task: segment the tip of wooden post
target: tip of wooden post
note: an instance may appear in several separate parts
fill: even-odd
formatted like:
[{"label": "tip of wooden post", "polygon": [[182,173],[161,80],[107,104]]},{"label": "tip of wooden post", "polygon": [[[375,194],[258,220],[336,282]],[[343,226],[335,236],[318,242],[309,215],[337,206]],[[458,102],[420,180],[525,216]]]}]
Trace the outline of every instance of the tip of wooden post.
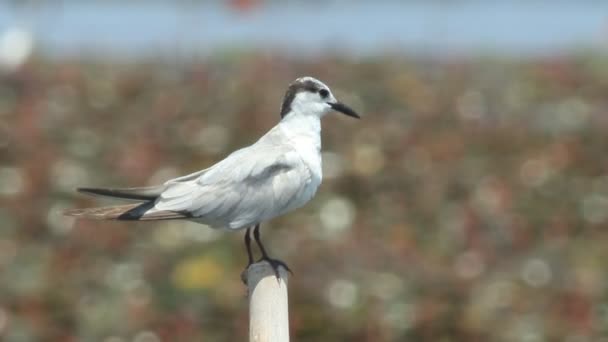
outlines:
[{"label": "tip of wooden post", "polygon": [[276,274],[274,269],[270,263],[264,260],[257,262],[252,264],[246,269],[242,272],[241,277],[243,281],[249,288],[253,288],[263,279],[270,277],[274,278],[278,283],[282,283],[287,284],[288,274],[288,270],[281,266],[280,265],[278,269],[279,277],[277,278]]}]

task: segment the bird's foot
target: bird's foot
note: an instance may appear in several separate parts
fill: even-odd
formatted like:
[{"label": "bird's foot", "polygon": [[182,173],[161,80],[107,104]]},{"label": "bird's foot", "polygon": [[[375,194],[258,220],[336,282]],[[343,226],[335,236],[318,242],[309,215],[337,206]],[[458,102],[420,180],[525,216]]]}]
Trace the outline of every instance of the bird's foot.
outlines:
[{"label": "bird's foot", "polygon": [[289,267],[288,268],[287,264],[282,261],[277,259],[273,259],[266,256],[259,259],[258,262],[263,261],[265,261],[269,263],[273,269],[276,277],[278,281],[280,279],[279,268],[280,267],[282,267],[292,275],[293,275],[293,273]]},{"label": "bird's foot", "polygon": [[[292,275],[293,275],[293,273],[287,264],[282,261],[277,259],[267,258],[262,257],[258,261],[258,262],[265,261],[269,263],[273,269],[273,270],[278,281],[280,278],[279,268],[282,267]],[[243,270],[241,273],[241,280],[245,286],[246,284],[247,286],[247,273],[249,269],[253,263],[249,263]]]}]

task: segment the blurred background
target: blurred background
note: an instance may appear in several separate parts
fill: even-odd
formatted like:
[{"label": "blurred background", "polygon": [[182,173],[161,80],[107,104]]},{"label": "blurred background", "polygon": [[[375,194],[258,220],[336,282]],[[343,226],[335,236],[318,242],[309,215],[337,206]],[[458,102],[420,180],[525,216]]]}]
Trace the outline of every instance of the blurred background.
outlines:
[{"label": "blurred background", "polygon": [[263,226],[265,244],[272,254],[286,261],[296,273],[290,280],[290,320],[293,341],[608,341],[608,3],[599,1],[304,1],[64,1],[0,1],[0,334],[2,341],[241,341],[247,338],[247,299],[239,274],[247,262],[241,233],[224,233],[186,222],[134,223],[75,221],[60,214],[64,209],[114,203],[74,193],[77,186],[145,186],[207,167],[234,150],[253,142],[279,120],[279,105],[287,85],[298,76],[311,75],[325,81],[339,98],[365,115],[361,121],[333,115],[324,119],[323,142],[324,183],[310,205]]}]

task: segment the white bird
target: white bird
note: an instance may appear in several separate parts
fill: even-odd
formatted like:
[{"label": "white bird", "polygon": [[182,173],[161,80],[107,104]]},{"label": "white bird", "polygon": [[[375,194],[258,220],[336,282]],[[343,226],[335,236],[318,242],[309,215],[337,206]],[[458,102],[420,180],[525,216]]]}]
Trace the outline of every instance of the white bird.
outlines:
[{"label": "white bird", "polygon": [[252,145],[238,150],[211,167],[182,177],[171,179],[158,186],[116,189],[106,188],[78,188],[80,192],[130,200],[138,200],[136,204],[67,210],[66,215],[95,219],[114,220],[136,220],[140,221],[155,220],[182,219],[198,222],[212,227],[233,230],[246,229],[245,240],[250,266],[253,262],[250,231],[253,227],[253,234],[262,254],[262,259],[270,263],[278,276],[278,266],[289,268],[283,262],[269,257],[261,242],[259,232],[261,223],[303,206],[313,198],[322,180],[321,137],[321,118],[333,110],[359,119],[356,112],[336,99],[325,84],[313,77],[301,77],[289,85],[282,103],[279,123]]}]

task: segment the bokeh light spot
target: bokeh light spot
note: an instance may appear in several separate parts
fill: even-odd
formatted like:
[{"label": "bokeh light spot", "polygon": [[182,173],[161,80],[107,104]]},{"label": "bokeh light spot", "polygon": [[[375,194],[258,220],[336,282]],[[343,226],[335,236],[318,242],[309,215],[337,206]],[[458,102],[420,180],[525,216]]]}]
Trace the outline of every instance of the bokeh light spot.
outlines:
[{"label": "bokeh light spot", "polygon": [[324,228],[322,232],[325,238],[335,238],[339,236],[352,225],[355,218],[356,211],[354,205],[349,199],[341,197],[335,197],[328,200],[321,209],[320,214],[320,218],[323,229]]},{"label": "bokeh light spot", "polygon": [[64,210],[70,208],[69,203],[61,201],[52,204],[48,211],[47,216],[47,223],[49,227],[52,232],[58,235],[63,235],[69,233],[72,229],[74,225],[75,219],[74,217],[67,216],[63,214]]},{"label": "bokeh light spot", "polygon": [[209,125],[200,131],[198,135],[194,141],[196,146],[202,149],[206,152],[210,154],[218,154],[224,152],[226,149],[230,140],[230,135],[228,131],[224,126],[220,125]]},{"label": "bokeh light spot", "polygon": [[323,179],[331,179],[340,177],[343,173],[344,167],[344,159],[338,154],[330,151],[322,152]]},{"label": "bokeh light spot", "polygon": [[6,195],[4,196],[19,194],[22,190],[24,185],[24,181],[23,176],[21,170],[15,167],[0,167],[0,195]]},{"label": "bokeh light spot", "polygon": [[85,184],[87,184],[89,179],[87,171],[79,162],[69,159],[62,159],[57,161],[56,161],[52,167],[51,174],[51,180],[56,188],[65,192],[71,192],[76,188]]},{"label": "bokeh light spot", "polygon": [[155,333],[151,331],[142,331],[137,334],[133,340],[133,342],[160,342],[161,340],[159,336]]},{"label": "bokeh light spot", "polygon": [[548,285],[552,278],[552,272],[550,267],[547,262],[541,259],[535,258],[527,261],[524,265],[521,272],[521,276],[525,283],[533,287],[542,287]]},{"label": "bokeh light spot", "polygon": [[462,119],[471,120],[477,120],[482,119],[486,112],[484,99],[482,93],[477,90],[467,90],[462,96],[458,98],[456,108],[459,115]]},{"label": "bokeh light spot", "polygon": [[381,170],[384,167],[385,159],[384,155],[380,147],[374,144],[362,144],[357,146],[355,150],[354,166],[357,172],[365,176],[369,176],[374,174]]},{"label": "bokeh light spot", "polygon": [[8,71],[13,71],[17,69],[25,62],[32,52],[34,44],[34,40],[32,34],[28,31],[21,28],[14,27],[8,29],[0,35],[0,68],[4,69]]},{"label": "bokeh light spot", "polygon": [[548,165],[545,160],[541,159],[528,159],[521,165],[519,174],[521,180],[524,185],[531,187],[536,187],[540,186],[548,180],[551,171]]},{"label": "bokeh light spot", "polygon": [[584,219],[588,222],[593,224],[597,224],[605,222],[608,218],[608,197],[600,194],[593,193],[586,196],[582,199],[581,212]]},{"label": "bokeh light spot", "polygon": [[350,281],[340,279],[332,282],[328,287],[326,292],[327,298],[330,304],[335,307],[343,309],[348,309],[355,305],[359,294],[359,290],[356,284]]},{"label": "bokeh light spot", "polygon": [[390,304],[386,311],[384,316],[384,320],[394,329],[398,331],[405,331],[409,329],[415,321],[416,317],[416,307],[412,304],[405,303],[401,302],[396,302],[391,304]]},{"label": "bokeh light spot", "polygon": [[454,264],[454,268],[457,274],[461,277],[465,279],[470,279],[474,278],[478,276],[483,272],[485,268],[485,264],[481,255],[475,251],[467,251],[458,256]]}]

